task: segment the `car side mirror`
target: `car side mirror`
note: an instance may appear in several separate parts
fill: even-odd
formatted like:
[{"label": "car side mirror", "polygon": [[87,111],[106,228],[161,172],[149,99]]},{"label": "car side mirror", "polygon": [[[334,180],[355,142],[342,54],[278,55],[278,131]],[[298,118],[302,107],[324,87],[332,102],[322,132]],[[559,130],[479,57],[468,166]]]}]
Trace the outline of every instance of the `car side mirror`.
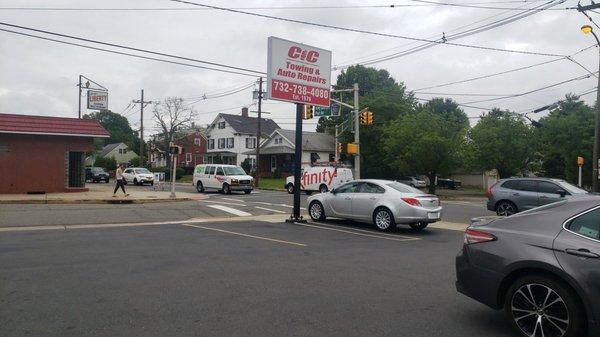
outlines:
[{"label": "car side mirror", "polygon": [[561,198],[564,198],[566,196],[567,192],[564,190],[557,190],[556,193],[560,195]]},{"label": "car side mirror", "polygon": [[331,192],[331,193],[335,195],[336,193],[337,195],[337,190],[336,189],[332,189]]}]

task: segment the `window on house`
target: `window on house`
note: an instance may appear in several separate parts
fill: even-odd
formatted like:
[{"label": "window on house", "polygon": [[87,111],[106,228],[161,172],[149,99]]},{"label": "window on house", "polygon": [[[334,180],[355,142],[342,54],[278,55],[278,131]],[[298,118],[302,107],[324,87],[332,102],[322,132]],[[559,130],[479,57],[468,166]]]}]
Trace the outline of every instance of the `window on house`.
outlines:
[{"label": "window on house", "polygon": [[219,138],[218,141],[218,148],[221,149],[225,148],[225,143],[226,139],[224,138]]},{"label": "window on house", "polygon": [[192,160],[192,154],[190,153],[186,153],[186,159],[185,157],[186,162],[191,162]]},{"label": "window on house", "polygon": [[208,149],[214,149],[215,144],[213,143],[215,143],[214,139],[209,139],[208,142]]},{"label": "window on house", "polygon": [[257,148],[256,147],[256,138],[246,138],[246,148],[251,149]]},{"label": "window on house", "polygon": [[224,129],[226,127],[226,123],[223,121],[218,123],[218,128],[220,129]]},{"label": "window on house", "polygon": [[195,138],[194,141],[194,145],[199,146],[201,145],[201,139],[199,138]]},{"label": "window on house", "polygon": [[227,148],[233,148],[234,146],[234,138],[232,137],[228,138],[227,139]]},{"label": "window on house", "polygon": [[272,172],[276,170],[277,166],[277,158],[274,154],[272,157],[271,155],[271,170]]},{"label": "window on house", "polygon": [[124,150],[120,149],[119,148],[119,152],[118,150],[119,154],[120,154],[124,153],[122,151]]}]

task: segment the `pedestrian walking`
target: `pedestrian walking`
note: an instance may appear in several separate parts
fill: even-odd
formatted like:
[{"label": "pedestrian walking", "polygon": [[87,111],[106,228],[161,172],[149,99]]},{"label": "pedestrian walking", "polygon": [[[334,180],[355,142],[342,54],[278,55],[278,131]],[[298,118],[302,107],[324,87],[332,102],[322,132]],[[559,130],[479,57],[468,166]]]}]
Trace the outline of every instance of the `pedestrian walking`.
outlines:
[{"label": "pedestrian walking", "polygon": [[116,193],[120,186],[125,196],[129,196],[130,195],[126,193],[124,184],[123,173],[123,169],[121,164],[118,164],[115,174],[116,181],[116,185],[113,193],[113,197],[116,197]]}]

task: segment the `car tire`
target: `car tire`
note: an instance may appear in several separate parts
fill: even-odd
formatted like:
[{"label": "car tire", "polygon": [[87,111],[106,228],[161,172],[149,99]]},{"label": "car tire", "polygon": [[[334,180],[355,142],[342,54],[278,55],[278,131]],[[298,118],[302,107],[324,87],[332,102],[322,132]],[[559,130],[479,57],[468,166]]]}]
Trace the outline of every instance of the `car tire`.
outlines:
[{"label": "car tire", "polygon": [[231,194],[231,190],[230,186],[226,183],[224,183],[222,189],[222,190],[224,194],[229,194],[227,195]]},{"label": "car tire", "polygon": [[500,216],[509,216],[517,213],[518,209],[516,205],[512,202],[507,200],[503,200],[503,201],[498,202],[496,206],[496,214]]},{"label": "car tire", "polygon": [[421,231],[425,229],[428,225],[430,223],[422,222],[419,222],[415,223],[410,223],[409,225],[413,230],[417,231]]},{"label": "car tire", "polygon": [[294,192],[294,188],[293,184],[290,183],[286,185],[286,189],[289,194],[293,194]]},{"label": "car tire", "polygon": [[134,178],[133,182],[135,186],[136,184],[136,186],[139,185],[139,181],[138,183],[137,178]]},{"label": "car tire", "polygon": [[152,180],[150,183],[150,186],[153,186],[154,184],[154,183]]},{"label": "car tire", "polygon": [[250,194],[251,192],[251,190],[244,190],[245,195],[246,194]]},{"label": "car tire", "polygon": [[[535,328],[543,327],[546,336],[552,335],[551,332],[556,332],[555,336],[567,337],[584,336],[586,328],[585,314],[580,301],[575,292],[562,282],[551,277],[543,275],[528,275],[517,280],[510,286],[505,297],[504,310],[514,328],[523,336],[531,336]],[[561,336],[561,330],[566,331]]]},{"label": "car tire", "polygon": [[203,193],[205,190],[201,181],[198,181],[196,185],[197,192],[199,193]]},{"label": "car tire", "polygon": [[390,231],[396,228],[396,224],[393,215],[389,209],[384,207],[379,207],[374,211],[373,216],[373,222],[377,228],[382,231]]},{"label": "car tire", "polygon": [[321,185],[320,185],[319,189],[319,193],[326,193],[328,192],[328,188],[327,185],[323,184]]},{"label": "car tire", "polygon": [[107,183],[109,183],[109,179],[107,179],[109,178],[105,179],[105,183],[109,184]]},{"label": "car tire", "polygon": [[312,220],[317,221],[324,221],[326,218],[324,210],[324,208],[321,202],[317,201],[313,201],[309,206],[309,214]]}]

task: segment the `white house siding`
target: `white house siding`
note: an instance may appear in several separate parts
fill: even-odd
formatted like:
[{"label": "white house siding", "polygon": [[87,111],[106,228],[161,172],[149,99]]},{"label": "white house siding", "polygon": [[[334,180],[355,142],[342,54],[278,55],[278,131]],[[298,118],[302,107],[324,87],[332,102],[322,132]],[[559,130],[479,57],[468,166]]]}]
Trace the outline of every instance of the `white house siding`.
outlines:
[{"label": "white house siding", "polygon": [[[135,151],[130,150],[126,144],[122,143],[116,147],[111,151],[107,154],[106,153],[105,158],[114,158],[117,163],[128,163],[134,158],[139,156],[134,152]],[[125,153],[120,153],[120,151],[125,151]]]},{"label": "white house siding", "polygon": [[[224,118],[221,117],[215,122],[214,127],[207,128],[207,135],[208,145],[210,145],[211,139],[214,139],[214,149],[207,147],[207,161],[211,163],[211,157],[215,156],[220,152],[234,152],[231,156],[235,156],[235,160],[230,164],[240,165],[246,158],[250,158],[254,163],[255,159],[255,155],[246,155],[242,153],[253,150],[246,148],[246,138],[255,138],[255,135],[247,134],[236,134],[236,132],[227,122],[224,129],[219,129],[218,126],[220,122],[226,122]],[[233,148],[227,148],[227,141],[225,141],[225,148],[219,148],[218,139],[224,139],[231,138],[234,137],[234,144]],[[228,163],[225,158],[223,158],[224,162]],[[265,140],[267,138],[262,138],[261,142]],[[225,154],[224,156],[229,156],[229,154]]]}]

